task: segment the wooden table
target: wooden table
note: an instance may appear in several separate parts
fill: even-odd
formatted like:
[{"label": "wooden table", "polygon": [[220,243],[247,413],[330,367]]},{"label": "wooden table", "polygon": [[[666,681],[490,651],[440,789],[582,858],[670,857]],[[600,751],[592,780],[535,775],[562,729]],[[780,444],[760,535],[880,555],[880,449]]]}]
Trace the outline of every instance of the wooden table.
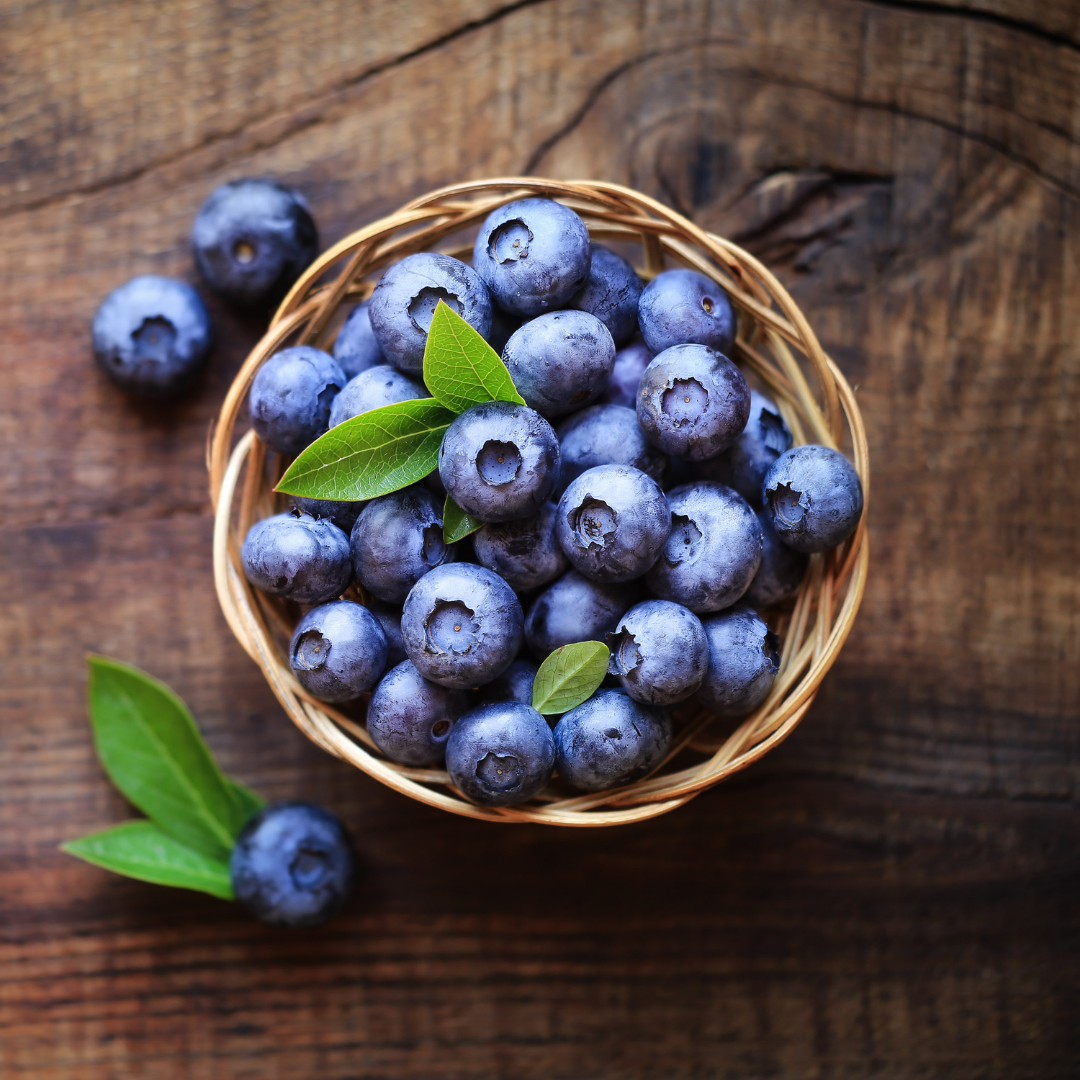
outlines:
[{"label": "wooden table", "polygon": [[[4,666],[0,702],[0,1075],[6,1078],[447,1078],[1074,1077],[1080,1069],[1077,796],[1080,753],[1080,437],[1080,9],[1073,0],[645,0],[637,4],[572,0],[160,4],[145,0],[19,4],[0,8],[0,326],[4,517],[0,558]],[[751,248],[777,267],[857,390],[870,435],[874,476],[871,579],[853,637],[796,735],[761,764],[668,817],[623,830],[573,831],[478,824],[420,807],[315,750],[289,723],[223,623],[212,591],[204,448],[209,421],[261,325],[209,300],[218,337],[210,374],[196,396],[168,408],[131,404],[89,362],[89,322],[104,293],[137,272],[194,277],[187,232],[201,200],[226,178],[273,173],[307,192],[326,243],[421,192],[461,178],[518,173],[609,178],[643,189]],[[325,800],[354,828],[367,874],[347,914],[319,932],[290,935],[255,926],[224,902],[114,878],[57,852],[60,840],[131,815],[98,768],[85,719],[83,654],[90,649],[136,662],[167,681],[189,701],[224,767],[269,796]]]}]

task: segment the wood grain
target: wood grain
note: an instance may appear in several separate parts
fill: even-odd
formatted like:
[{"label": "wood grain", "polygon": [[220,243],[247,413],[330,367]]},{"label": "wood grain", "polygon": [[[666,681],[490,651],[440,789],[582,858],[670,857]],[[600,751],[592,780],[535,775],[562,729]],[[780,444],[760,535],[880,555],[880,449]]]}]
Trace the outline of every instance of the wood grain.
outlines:
[{"label": "wood grain", "polygon": [[[1080,15],[1068,0],[925,3],[914,0],[674,0],[322,4],[81,2],[0,8],[0,438],[3,444],[0,645],[6,658],[0,702],[0,1076],[58,1079],[199,1077],[1074,1077],[1078,1066],[1080,701],[1080,345],[1078,282]],[[662,820],[599,835],[470,823],[411,804],[318,752],[288,725],[257,673],[230,638],[212,595],[204,454],[207,425],[261,324],[209,299],[217,337],[212,370],[194,397],[169,407],[133,406],[99,378],[88,357],[88,322],[105,291],[137,272],[194,277],[186,237],[197,205],[223,179],[270,172],[307,192],[326,244],[410,197],[446,182],[528,170],[628,182],[739,241],[775,266],[858,391],[874,459],[871,579],[854,635],[794,738],[744,775]],[[187,699],[225,767],[269,796],[324,800],[350,822],[368,872],[350,911],[324,930],[291,938],[247,923],[227,904],[112,878],[55,851],[60,839],[128,816],[95,764],[85,717],[83,654],[92,648],[148,667]]]}]

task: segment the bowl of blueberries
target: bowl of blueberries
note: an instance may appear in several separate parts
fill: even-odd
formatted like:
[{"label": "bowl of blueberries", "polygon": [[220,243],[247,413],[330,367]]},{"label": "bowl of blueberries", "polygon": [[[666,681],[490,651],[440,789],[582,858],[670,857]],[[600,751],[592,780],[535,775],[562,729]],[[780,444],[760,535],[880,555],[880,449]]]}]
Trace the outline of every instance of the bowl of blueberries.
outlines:
[{"label": "bowl of blueberries", "polygon": [[[853,392],[780,282],[755,257],[641,194],[615,184],[514,178],[463,184],[423,196],[312,258],[313,232],[296,225],[304,215],[276,195],[274,230],[229,214],[225,194],[205,207],[194,239],[200,270],[243,303],[256,294],[285,297],[227,394],[210,448],[216,588],[227,621],[295,723],[317,744],[402,793],[452,812],[492,820],[600,827],[667,813],[770,751],[800,722],[853,626],[869,563],[865,513],[869,474],[865,433]],[[200,347],[200,320],[180,313],[169,323],[190,349]],[[115,378],[127,361],[106,356],[101,365]],[[243,271],[253,265],[263,277],[249,288]],[[266,240],[277,261],[261,266]]]}]

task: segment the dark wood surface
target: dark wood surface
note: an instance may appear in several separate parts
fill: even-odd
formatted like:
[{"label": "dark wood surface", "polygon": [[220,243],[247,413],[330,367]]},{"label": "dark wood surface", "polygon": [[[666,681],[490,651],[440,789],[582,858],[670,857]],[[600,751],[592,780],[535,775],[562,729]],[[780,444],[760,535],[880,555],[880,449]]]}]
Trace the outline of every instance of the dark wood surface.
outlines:
[{"label": "dark wood surface", "polygon": [[[15,1078],[444,1078],[1075,1077],[1080,1071],[1080,817],[1080,407],[1080,8],[1071,0],[746,0],[298,3],[6,2],[0,10],[0,487],[5,511],[0,543],[0,1076]],[[203,441],[225,388],[261,326],[209,300],[218,337],[210,374],[195,396],[170,408],[131,405],[90,364],[88,323],[105,292],[137,272],[194,276],[186,236],[199,203],[223,179],[269,172],[303,188],[327,243],[416,194],[461,178],[523,172],[620,180],[656,195],[766,257],[782,274],[859,393],[874,469],[871,581],[853,635],[803,726],[765,761],[674,814],[641,826],[584,832],[474,823],[420,807],[317,751],[291,727],[222,621],[212,587]],[[225,768],[269,796],[315,798],[337,809],[354,830],[367,874],[348,913],[318,932],[290,936],[259,927],[214,899],[120,880],[58,853],[60,840],[130,815],[95,762],[85,716],[83,654],[92,649],[143,665],[186,697]]]}]

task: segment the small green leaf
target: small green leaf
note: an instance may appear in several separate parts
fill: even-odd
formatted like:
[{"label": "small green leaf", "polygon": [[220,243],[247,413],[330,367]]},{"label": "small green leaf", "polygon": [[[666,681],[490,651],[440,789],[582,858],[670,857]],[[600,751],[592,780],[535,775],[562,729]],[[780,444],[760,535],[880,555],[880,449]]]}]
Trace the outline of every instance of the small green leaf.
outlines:
[{"label": "small green leaf", "polygon": [[552,715],[568,712],[589,698],[602,682],[607,672],[609,648],[597,640],[566,644],[552,652],[541,665],[535,677],[533,687],[533,707],[543,714]]},{"label": "small green leaf", "polygon": [[149,820],[134,820],[61,844],[61,850],[99,867],[136,879],[156,884],[187,888],[204,892],[226,900],[234,900],[227,861],[210,857],[180,843]]},{"label": "small green leaf", "polygon": [[445,543],[451,543],[462,539],[480,528],[485,522],[470,515],[459,507],[448,494],[444,504],[443,534]]},{"label": "small green leaf", "polygon": [[389,405],[360,414],[331,429],[304,450],[291,465],[277,486],[277,490],[289,494],[315,498],[351,501],[367,500],[401,489],[422,479],[436,467],[442,437],[455,415],[434,400],[423,398]]},{"label": "small green leaf", "polygon": [[89,709],[97,750],[105,770],[122,794],[176,841],[211,857],[227,859],[236,837],[248,816],[231,782],[224,776],[201,736],[187,707],[167,686],[134,667],[99,656],[90,656]]},{"label": "small green leaf", "polygon": [[526,404],[516,389],[508,370],[497,353],[471,325],[440,300],[436,307],[429,329],[425,351],[423,369],[424,382],[435,399],[456,413],[461,413],[478,404],[494,400]]}]

